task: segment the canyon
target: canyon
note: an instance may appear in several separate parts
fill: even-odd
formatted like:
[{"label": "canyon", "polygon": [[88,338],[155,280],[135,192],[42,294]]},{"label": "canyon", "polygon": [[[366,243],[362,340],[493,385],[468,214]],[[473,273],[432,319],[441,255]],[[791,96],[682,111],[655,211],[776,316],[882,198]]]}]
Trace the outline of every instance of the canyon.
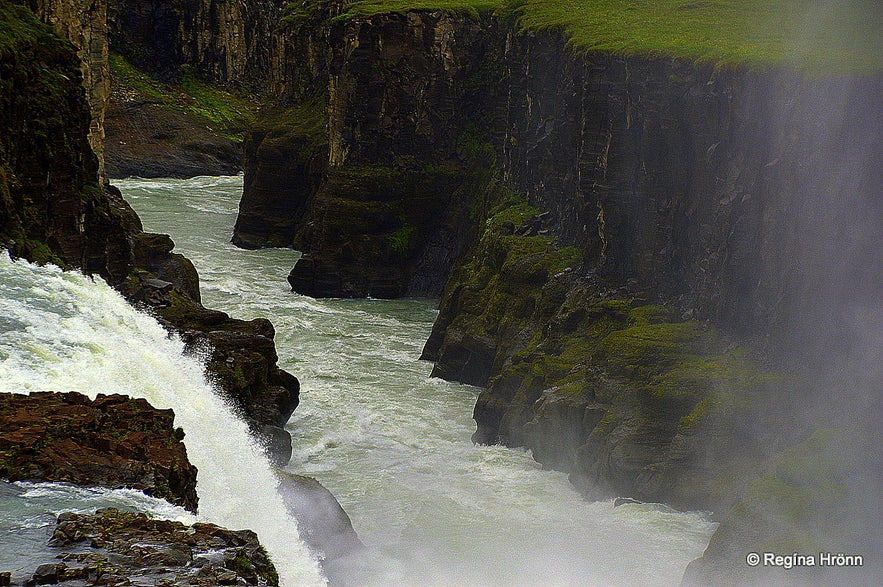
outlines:
[{"label": "canyon", "polygon": [[[563,470],[589,497],[614,494],[709,511],[724,520],[705,557],[690,568],[687,582],[722,576],[745,581],[747,568],[730,564],[741,534],[759,515],[769,520],[744,548],[797,549],[817,544],[879,552],[879,527],[862,515],[881,489],[863,473],[880,467],[879,451],[866,446],[879,412],[879,340],[874,338],[883,284],[880,272],[883,78],[877,73],[807,74],[785,66],[723,65],[662,56],[631,56],[576,50],[560,30],[525,30],[507,13],[410,10],[364,16],[347,13],[348,3],[202,0],[180,11],[162,2],[111,1],[103,30],[103,11],[74,10],[63,17],[70,31],[93,31],[79,41],[87,91],[81,95],[79,64],[56,40],[25,49],[64,73],[48,87],[2,93],[5,136],[0,182],[0,236],[12,254],[97,272],[196,341],[208,337],[215,349],[208,369],[219,376],[267,438],[276,438],[285,461],[285,423],[296,405],[297,381],[276,367],[271,324],[242,322],[200,307],[195,273],[166,237],[145,234],[119,194],[101,184],[103,158],[120,144],[100,145],[108,93],[105,44],[152,77],[173,82],[193,71],[206,82],[254,96],[263,106],[243,136],[244,191],[233,241],[243,247],[292,247],[305,253],[288,277],[294,291],[314,297],[441,297],[439,317],[423,351],[436,376],[484,387],[475,408],[476,442],[528,447],[543,466]],[[843,505],[831,532],[819,521],[830,498]],[[4,70],[23,80],[39,79],[23,60]],[[30,99],[14,103],[15,96],[40,94],[57,117],[50,118]],[[60,19],[58,8],[33,6],[44,20]],[[25,128],[28,119],[57,124],[50,130]]]}]

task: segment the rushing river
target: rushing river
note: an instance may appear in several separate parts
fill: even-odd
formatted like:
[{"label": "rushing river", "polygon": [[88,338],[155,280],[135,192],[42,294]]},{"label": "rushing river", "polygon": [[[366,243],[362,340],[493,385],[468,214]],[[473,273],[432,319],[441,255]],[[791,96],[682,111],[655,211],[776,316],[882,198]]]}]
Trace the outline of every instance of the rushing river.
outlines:
[{"label": "rushing river", "polygon": [[469,439],[475,427],[470,415],[479,389],[430,378],[431,364],[417,360],[436,314],[437,300],[317,300],[292,293],[285,279],[298,254],[289,250],[244,251],[229,244],[243,182],[239,177],[180,180],[129,180],[116,182],[142,219],[146,230],[171,234],[179,251],[192,259],[200,273],[204,304],[243,318],[267,317],[274,322],[280,365],[298,376],[302,384],[301,403],[289,424],[294,446],[290,470],[316,477],[332,491],[350,515],[362,541],[373,551],[361,582],[378,585],[451,586],[544,585],[677,585],[688,562],[701,554],[715,525],[699,513],[678,513],[657,505],[629,505],[614,509],[611,502],[586,502],[574,491],[563,473],[542,470],[528,453],[501,447],[474,446]]}]

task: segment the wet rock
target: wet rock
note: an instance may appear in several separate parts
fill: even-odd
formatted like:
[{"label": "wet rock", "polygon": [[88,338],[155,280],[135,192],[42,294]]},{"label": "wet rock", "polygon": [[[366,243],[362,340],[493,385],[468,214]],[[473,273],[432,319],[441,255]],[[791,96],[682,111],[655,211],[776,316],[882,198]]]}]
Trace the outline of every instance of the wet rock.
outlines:
[{"label": "wet rock", "polygon": [[353,527],[350,518],[333,495],[315,479],[278,470],[279,490],[287,509],[298,521],[298,529],[303,540],[328,563],[345,556],[353,551],[364,548]]},{"label": "wet rock", "polygon": [[32,584],[41,585],[58,583],[60,575],[61,575],[66,567],[62,564],[43,564],[36,568],[32,577]]},{"label": "wet rock", "polygon": [[0,476],[13,480],[70,482],[78,485],[135,488],[195,511],[197,506],[196,482],[197,470],[188,462],[182,429],[174,427],[173,411],[155,409],[145,400],[119,395],[99,395],[94,401],[79,393],[34,392],[29,395],[0,394]]},{"label": "wet rock", "polygon": [[278,575],[254,533],[248,530],[232,531],[210,524],[199,523],[189,527],[177,522],[152,519],[143,514],[107,508],[91,515],[67,513],[60,517],[48,545],[59,552],[56,558],[62,561],[42,564],[33,572],[29,585],[54,584],[70,587],[89,585],[125,586],[132,585],[278,585]]}]

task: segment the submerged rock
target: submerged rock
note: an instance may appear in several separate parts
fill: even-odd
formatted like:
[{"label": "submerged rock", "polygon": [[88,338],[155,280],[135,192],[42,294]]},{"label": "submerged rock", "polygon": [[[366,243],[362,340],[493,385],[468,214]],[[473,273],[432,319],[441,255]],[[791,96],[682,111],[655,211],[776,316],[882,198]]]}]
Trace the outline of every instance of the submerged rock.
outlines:
[{"label": "submerged rock", "polygon": [[363,547],[352,525],[350,518],[330,491],[313,478],[279,471],[279,491],[289,512],[297,519],[301,538],[327,563]]},{"label": "submerged rock", "polygon": [[196,479],[198,470],[187,460],[183,429],[174,427],[174,412],[154,408],[145,400],[119,395],[99,395],[94,401],[79,393],[34,392],[29,395],[0,394],[0,476],[13,481],[58,481],[90,486],[135,488],[193,511],[197,509]]},{"label": "submerged rock", "polygon": [[59,516],[56,527],[48,544],[59,551],[55,561],[39,565],[25,581],[25,585],[57,584],[64,586],[100,585],[113,586],[136,585],[279,585],[278,573],[255,535],[251,530],[232,531],[212,524],[198,523],[188,527],[178,522],[152,519],[142,513],[124,512],[108,507],[91,515],[64,513]]}]

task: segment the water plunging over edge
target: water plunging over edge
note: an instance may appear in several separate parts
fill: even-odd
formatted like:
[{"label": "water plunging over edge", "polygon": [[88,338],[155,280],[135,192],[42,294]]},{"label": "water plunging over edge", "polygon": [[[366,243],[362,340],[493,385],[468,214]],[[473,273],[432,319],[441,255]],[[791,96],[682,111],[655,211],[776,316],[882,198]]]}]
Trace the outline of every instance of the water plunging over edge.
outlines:
[{"label": "water plunging over edge", "polygon": [[0,391],[18,393],[46,390],[77,390],[93,398],[99,393],[119,393],[146,399],[157,408],[171,408],[175,411],[176,424],[184,429],[189,459],[199,469],[197,490],[200,498],[200,519],[234,529],[254,529],[277,568],[283,585],[325,585],[318,563],[298,535],[296,522],[287,512],[281,497],[276,493],[276,480],[268,462],[249,435],[245,423],[235,417],[205,378],[200,358],[184,355],[184,344],[175,336],[171,336],[151,317],[136,310],[99,278],[90,278],[76,272],[63,272],[55,266],[40,267],[23,261],[12,262],[5,253],[0,254],[0,314],[4,335],[0,343]]}]

